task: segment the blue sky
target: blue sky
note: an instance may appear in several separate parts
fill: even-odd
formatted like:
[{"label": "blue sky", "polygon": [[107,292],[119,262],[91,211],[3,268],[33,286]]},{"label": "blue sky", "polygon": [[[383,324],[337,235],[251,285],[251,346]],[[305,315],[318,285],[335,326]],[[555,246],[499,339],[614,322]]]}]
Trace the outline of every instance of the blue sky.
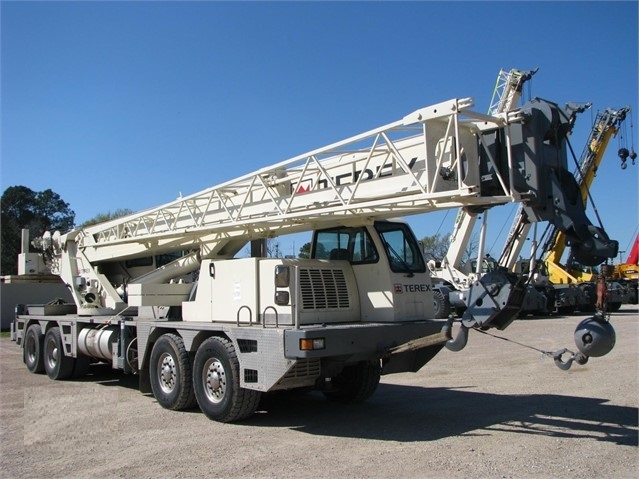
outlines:
[{"label": "blue sky", "polygon": [[[123,208],[142,210],[206,188],[310,150],[396,120],[415,109],[455,97],[474,97],[477,111],[487,111],[498,71],[503,68],[540,69],[525,90],[525,99],[537,96],[557,102],[593,102],[593,110],[579,117],[571,142],[579,157],[597,110],[630,106],[634,112],[621,130],[625,144],[639,150],[636,121],[639,117],[638,90],[638,2],[38,2],[1,1],[1,189],[22,184],[36,191],[51,188],[72,206],[78,224],[101,213]],[[612,139],[591,192],[606,230],[626,252],[638,230],[638,164],[621,171],[617,154],[620,137]],[[408,217],[418,237],[451,231],[455,212]],[[491,212],[487,248],[498,256],[509,227],[511,209]],[[306,238],[282,239],[280,247],[285,254],[295,254]]]}]

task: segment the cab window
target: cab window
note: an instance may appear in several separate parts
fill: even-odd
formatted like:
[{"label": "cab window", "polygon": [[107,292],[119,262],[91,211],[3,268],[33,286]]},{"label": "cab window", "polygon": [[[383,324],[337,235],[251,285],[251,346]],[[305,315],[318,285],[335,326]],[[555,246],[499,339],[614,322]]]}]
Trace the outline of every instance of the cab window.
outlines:
[{"label": "cab window", "polygon": [[316,232],[313,242],[311,257],[315,259],[347,260],[353,264],[357,264],[372,263],[378,261],[379,257],[378,253],[369,234],[364,227],[359,228],[333,228]]},{"label": "cab window", "polygon": [[401,223],[383,222],[376,222],[375,227],[379,233],[384,245],[389,261],[392,272],[400,272],[421,273],[425,272],[425,265],[421,251],[415,238],[406,225]]}]

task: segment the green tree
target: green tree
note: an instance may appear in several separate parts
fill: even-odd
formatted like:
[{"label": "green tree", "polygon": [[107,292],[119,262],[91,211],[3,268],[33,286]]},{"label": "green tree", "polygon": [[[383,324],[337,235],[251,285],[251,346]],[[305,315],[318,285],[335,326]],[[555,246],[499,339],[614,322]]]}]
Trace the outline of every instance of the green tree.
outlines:
[{"label": "green tree", "polygon": [[80,226],[82,228],[94,225],[112,220],[133,214],[133,211],[127,208],[123,208],[121,209],[117,209],[113,212],[99,213],[92,218],[82,223]]},{"label": "green tree", "polygon": [[1,256],[0,273],[4,275],[17,274],[17,260],[21,247],[21,229],[29,229],[31,239],[39,237],[46,231],[59,231],[64,234],[74,227],[75,213],[70,209],[69,204],[63,201],[58,194],[49,189],[37,193],[25,186],[10,186],[3,192],[1,199]]},{"label": "green tree", "polygon": [[447,253],[450,242],[450,233],[443,236],[439,234],[425,237],[421,240],[424,246],[424,252],[427,260],[432,259],[442,260]]},{"label": "green tree", "polygon": [[310,258],[310,253],[311,243],[307,242],[300,247],[298,255],[299,258],[306,258],[306,259]]},{"label": "green tree", "polygon": [[[432,236],[426,236],[421,240],[424,247],[425,256],[427,260],[434,259],[441,261],[448,251],[450,244],[450,234],[442,235],[436,234]],[[461,262],[469,261],[476,253],[478,248],[478,241],[476,237],[472,237],[464,249]]]}]

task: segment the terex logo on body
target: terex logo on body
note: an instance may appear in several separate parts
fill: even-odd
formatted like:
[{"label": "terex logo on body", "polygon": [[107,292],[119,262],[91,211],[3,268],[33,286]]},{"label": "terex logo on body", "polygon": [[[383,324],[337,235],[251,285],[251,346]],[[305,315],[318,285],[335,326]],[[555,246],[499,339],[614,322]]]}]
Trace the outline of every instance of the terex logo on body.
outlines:
[{"label": "terex logo on body", "polygon": [[394,286],[394,292],[397,294],[401,294],[405,292],[411,293],[416,292],[427,292],[432,290],[431,286],[427,284],[403,284],[396,283]]}]

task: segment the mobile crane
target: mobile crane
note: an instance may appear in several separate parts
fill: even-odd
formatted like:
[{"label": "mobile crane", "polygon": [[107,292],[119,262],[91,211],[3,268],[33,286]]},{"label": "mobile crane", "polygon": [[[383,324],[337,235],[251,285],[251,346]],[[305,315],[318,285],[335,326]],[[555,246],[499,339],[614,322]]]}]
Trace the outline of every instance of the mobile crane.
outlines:
[{"label": "mobile crane", "polygon": [[[525,269],[535,276],[532,280],[533,284],[554,303],[554,307],[560,312],[591,311],[595,309],[596,296],[595,291],[595,276],[591,267],[603,262],[602,256],[592,257],[572,251],[565,267],[560,262],[567,244],[565,234],[556,225],[549,225],[550,230],[544,245],[539,253],[542,258],[541,264],[535,266],[536,246],[536,239],[533,243],[532,265]],[[573,198],[579,198],[585,208],[588,198],[590,188],[603,159],[609,140],[616,135],[630,108],[624,107],[620,109],[608,108],[597,113],[575,174],[578,191],[572,192]],[[520,252],[532,225],[522,205],[520,205],[499,260],[500,265],[514,271],[527,262],[518,259]],[[609,288],[608,307],[613,310],[621,305],[621,298],[614,288]],[[616,250],[611,250],[604,253],[608,259],[616,257]],[[607,238],[605,231],[599,230],[603,238]]]},{"label": "mobile crane", "polygon": [[[470,292],[472,300],[454,339],[451,321],[433,319],[432,283],[419,245],[408,225],[392,218],[431,212],[442,208],[477,207],[523,200],[533,217],[570,226],[566,232],[574,247],[590,252],[610,247],[592,234],[583,206],[571,207],[565,193],[574,179],[566,170],[566,136],[571,126],[569,115],[554,103],[536,98],[518,110],[493,116],[472,112],[472,98],[454,99],[416,110],[397,121],[149,210],[65,233],[44,234],[41,245],[53,270],[70,289],[75,304],[18,305],[13,334],[29,370],[58,380],[85,373],[89,361],[109,362],[114,369],[138,375],[141,392],[152,392],[160,406],[177,411],[197,405],[209,418],[228,423],[253,415],[262,393],[287,389],[318,388],[329,398],[344,402],[362,402],[374,392],[382,374],[417,371],[445,347],[461,350],[472,328],[506,328],[516,316],[522,295],[516,278],[503,272],[484,275]],[[311,259],[233,258],[247,243],[281,234],[313,230]],[[578,327],[579,335],[593,340],[576,342],[579,351],[564,362],[561,351],[552,357],[559,366],[606,354],[615,345],[612,326],[587,319]],[[159,256],[176,255],[176,259],[160,266]]]}]

